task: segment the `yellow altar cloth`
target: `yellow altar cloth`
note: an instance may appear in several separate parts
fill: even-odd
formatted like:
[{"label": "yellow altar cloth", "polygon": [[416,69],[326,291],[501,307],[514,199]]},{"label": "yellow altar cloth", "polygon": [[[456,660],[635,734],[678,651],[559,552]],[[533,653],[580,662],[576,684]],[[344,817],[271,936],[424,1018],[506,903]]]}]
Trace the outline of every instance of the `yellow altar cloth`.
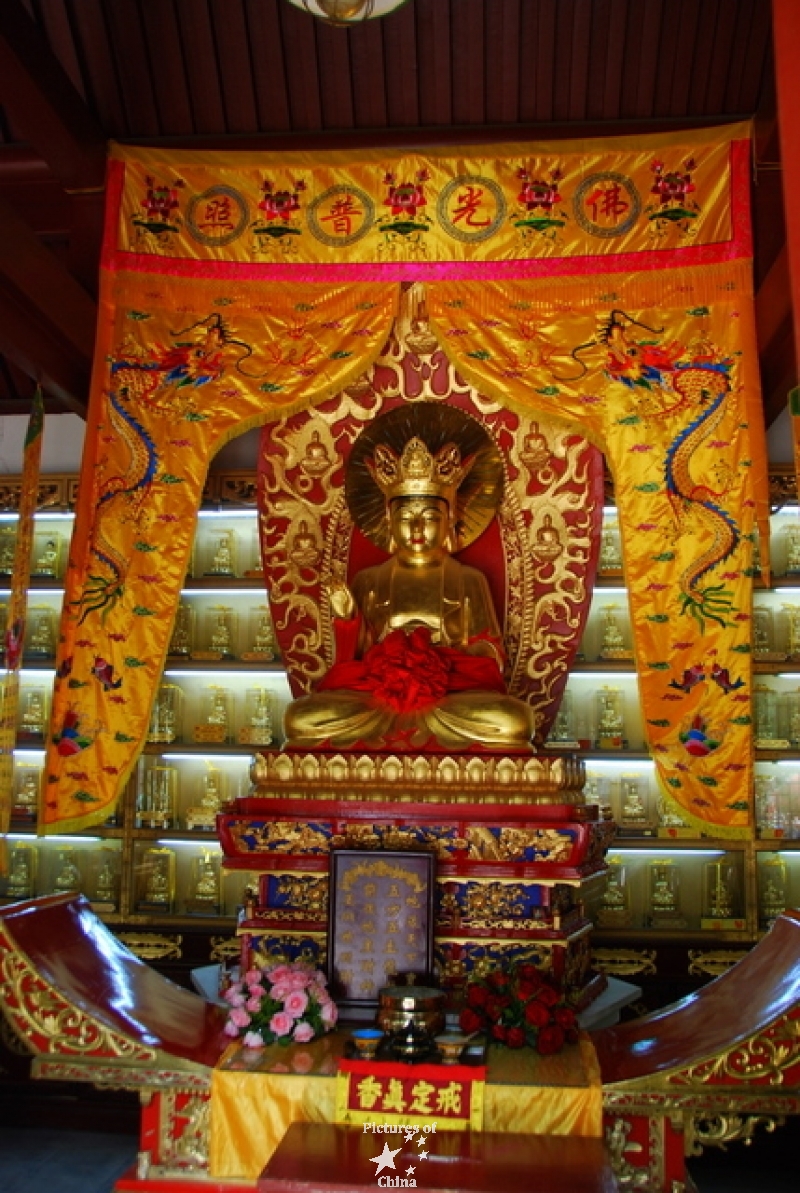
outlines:
[{"label": "yellow altar cloth", "polygon": [[[229,1049],[212,1075],[209,1175],[219,1179],[256,1179],[293,1121],[332,1123],[335,1119],[337,1065],[350,1034],[345,1031],[337,1031],[307,1045],[273,1045],[260,1052],[249,1052],[237,1045]],[[493,1045],[488,1049],[484,1107],[484,1130],[514,1133],[602,1136],[602,1085],[596,1054],[589,1038],[582,1035],[578,1046],[569,1046],[557,1056],[542,1057],[529,1048],[513,1051]]]}]

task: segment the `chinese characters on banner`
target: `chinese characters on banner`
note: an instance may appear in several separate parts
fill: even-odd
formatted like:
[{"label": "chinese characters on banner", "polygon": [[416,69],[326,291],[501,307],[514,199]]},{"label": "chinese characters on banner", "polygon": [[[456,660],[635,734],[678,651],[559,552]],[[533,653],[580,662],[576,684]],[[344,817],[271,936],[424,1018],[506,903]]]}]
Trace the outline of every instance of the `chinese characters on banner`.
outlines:
[{"label": "chinese characters on banner", "polygon": [[342,1059],[339,1063],[337,1078],[337,1103],[336,1122],[353,1125],[369,1123],[378,1124],[406,1123],[417,1126],[436,1123],[436,1130],[481,1130],[483,1125],[483,1101],[486,1070],[484,1066],[465,1066],[413,1065]]}]

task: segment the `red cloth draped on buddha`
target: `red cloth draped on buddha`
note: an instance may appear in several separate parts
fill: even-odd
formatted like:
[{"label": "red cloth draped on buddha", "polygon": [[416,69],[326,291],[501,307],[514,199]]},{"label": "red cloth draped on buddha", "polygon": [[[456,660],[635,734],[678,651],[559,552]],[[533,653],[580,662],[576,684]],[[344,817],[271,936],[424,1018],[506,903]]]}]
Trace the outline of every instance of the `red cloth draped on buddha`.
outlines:
[{"label": "red cloth draped on buddha", "polygon": [[397,628],[366,651],[361,659],[352,658],[361,618],[355,617],[347,621],[336,623],[337,657],[344,656],[344,661],[335,663],[317,686],[317,691],[345,690],[370,692],[376,702],[398,712],[418,711],[436,704],[449,692],[477,690],[505,693],[506,687],[496,659],[480,655],[466,654],[455,648],[432,644],[430,628],[419,626],[408,632]]}]

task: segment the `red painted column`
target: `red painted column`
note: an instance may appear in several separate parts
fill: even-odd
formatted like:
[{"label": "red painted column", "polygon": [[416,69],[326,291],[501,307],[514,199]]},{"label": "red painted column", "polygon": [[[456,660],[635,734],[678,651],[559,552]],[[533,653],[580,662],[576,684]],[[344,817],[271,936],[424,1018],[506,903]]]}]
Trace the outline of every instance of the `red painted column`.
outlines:
[{"label": "red painted column", "polygon": [[798,68],[797,50],[800,45],[800,3],[796,0],[772,0],[773,18],[773,36],[777,92],[778,122],[781,151],[783,185],[795,344],[800,346],[800,72]]}]

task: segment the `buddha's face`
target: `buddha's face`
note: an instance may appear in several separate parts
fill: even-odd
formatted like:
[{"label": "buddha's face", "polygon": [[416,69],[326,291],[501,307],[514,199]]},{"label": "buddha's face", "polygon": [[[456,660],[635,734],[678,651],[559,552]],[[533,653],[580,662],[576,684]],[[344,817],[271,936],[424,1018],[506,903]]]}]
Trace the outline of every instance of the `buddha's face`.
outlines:
[{"label": "buddha's face", "polygon": [[436,497],[402,497],[392,501],[389,514],[391,534],[399,556],[408,558],[423,560],[440,556],[446,552],[449,532],[449,510],[446,502]]}]

